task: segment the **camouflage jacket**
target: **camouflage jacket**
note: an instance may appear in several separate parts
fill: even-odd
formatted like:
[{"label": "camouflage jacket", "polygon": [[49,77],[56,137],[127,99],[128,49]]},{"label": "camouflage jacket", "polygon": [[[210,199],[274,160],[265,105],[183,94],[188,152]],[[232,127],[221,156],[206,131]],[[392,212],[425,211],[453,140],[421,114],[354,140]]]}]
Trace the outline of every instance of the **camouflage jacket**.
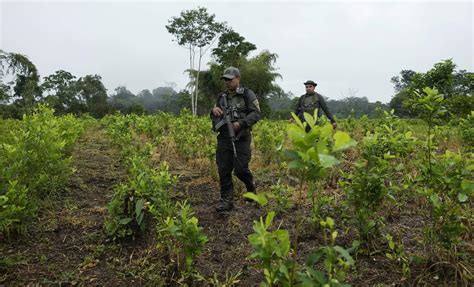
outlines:
[{"label": "camouflage jacket", "polygon": [[335,120],[333,116],[330,112],[328,108],[322,95],[317,93],[312,94],[305,94],[300,97],[298,101],[296,106],[295,113],[303,122],[304,120],[304,111],[312,115],[315,109],[318,109],[318,118],[321,116],[323,111],[328,118],[331,122],[331,123],[335,123]]},{"label": "camouflage jacket", "polygon": [[[237,138],[249,136],[250,134],[251,128],[255,123],[259,121],[261,117],[259,103],[257,98],[253,91],[247,88],[240,87],[233,93],[225,91],[218,94],[215,106],[219,107],[224,111],[224,101],[223,97],[226,97],[228,105],[234,107],[237,112],[237,121],[239,122],[241,129],[237,135]],[[219,137],[229,137],[228,131],[226,126],[224,126],[219,129]],[[222,119],[214,117],[211,110],[210,115],[214,123]]]}]

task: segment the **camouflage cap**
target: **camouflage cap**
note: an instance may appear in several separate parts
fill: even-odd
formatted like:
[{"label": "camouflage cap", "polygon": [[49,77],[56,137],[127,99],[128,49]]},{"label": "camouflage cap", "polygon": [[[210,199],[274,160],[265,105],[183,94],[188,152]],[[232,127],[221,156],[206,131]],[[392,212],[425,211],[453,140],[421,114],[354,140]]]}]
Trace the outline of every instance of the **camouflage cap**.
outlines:
[{"label": "camouflage cap", "polygon": [[315,88],[317,85],[317,83],[313,82],[315,81],[309,80],[305,82],[304,85],[313,85]]},{"label": "camouflage cap", "polygon": [[240,73],[239,69],[238,69],[234,67],[230,67],[225,69],[223,74],[222,79],[226,78],[227,79],[234,79],[236,77],[240,77]]}]

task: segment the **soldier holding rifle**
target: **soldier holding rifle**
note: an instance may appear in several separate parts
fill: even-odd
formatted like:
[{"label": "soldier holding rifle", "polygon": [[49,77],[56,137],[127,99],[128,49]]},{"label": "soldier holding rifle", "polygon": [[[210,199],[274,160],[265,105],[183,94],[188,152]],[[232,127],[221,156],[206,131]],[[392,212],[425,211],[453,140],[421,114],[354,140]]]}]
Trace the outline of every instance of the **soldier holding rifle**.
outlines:
[{"label": "soldier holding rifle", "polygon": [[215,210],[219,212],[229,211],[233,209],[233,193],[232,171],[245,185],[248,192],[256,192],[252,174],[248,167],[251,157],[251,127],[261,118],[259,104],[256,96],[253,91],[240,85],[240,71],[234,67],[230,67],[224,70],[222,78],[225,82],[226,90],[218,95],[216,103],[212,109],[210,115],[213,121],[213,129],[219,133],[217,137],[216,161],[218,168],[221,198]]}]

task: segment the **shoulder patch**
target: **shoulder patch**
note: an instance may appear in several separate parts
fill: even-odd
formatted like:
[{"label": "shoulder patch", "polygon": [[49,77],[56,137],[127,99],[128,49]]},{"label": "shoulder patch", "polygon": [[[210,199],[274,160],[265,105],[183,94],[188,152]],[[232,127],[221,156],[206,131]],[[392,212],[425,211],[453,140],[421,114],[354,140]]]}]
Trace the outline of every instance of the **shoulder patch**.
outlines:
[{"label": "shoulder patch", "polygon": [[258,99],[255,99],[252,103],[257,109],[260,113],[260,109]]}]

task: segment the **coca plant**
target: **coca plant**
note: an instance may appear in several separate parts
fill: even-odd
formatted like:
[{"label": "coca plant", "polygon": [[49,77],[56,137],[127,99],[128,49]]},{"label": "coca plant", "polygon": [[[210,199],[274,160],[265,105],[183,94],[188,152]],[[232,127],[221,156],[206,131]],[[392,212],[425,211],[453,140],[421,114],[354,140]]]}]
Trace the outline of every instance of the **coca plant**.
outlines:
[{"label": "coca plant", "polygon": [[[317,198],[321,191],[323,180],[329,170],[340,161],[335,157],[339,152],[349,148],[355,146],[356,142],[345,132],[339,131],[333,132],[333,128],[331,124],[327,123],[323,125],[319,125],[315,124],[317,120],[317,110],[315,110],[314,116],[304,112],[305,122],[304,124],[293,112],[292,115],[295,122],[288,125],[288,134],[292,147],[284,152],[288,162],[288,168],[295,171],[300,180],[300,198],[301,200],[303,186],[305,183],[309,186],[308,193],[312,204],[313,214],[319,215],[320,207]],[[307,133],[305,129],[308,123],[311,129]],[[319,218],[316,215],[315,219]]]}]

